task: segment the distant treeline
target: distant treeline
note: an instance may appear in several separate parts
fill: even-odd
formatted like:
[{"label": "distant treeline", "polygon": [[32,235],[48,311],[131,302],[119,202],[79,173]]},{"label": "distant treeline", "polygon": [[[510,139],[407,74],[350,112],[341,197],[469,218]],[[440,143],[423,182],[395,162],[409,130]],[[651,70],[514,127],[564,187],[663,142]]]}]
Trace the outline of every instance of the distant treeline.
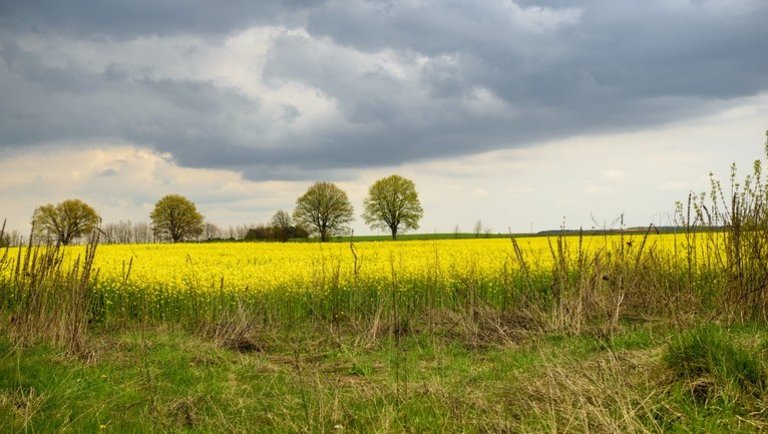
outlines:
[{"label": "distant treeline", "polygon": [[[198,242],[269,241],[309,241],[309,233],[301,227],[291,226],[284,230],[277,226],[266,224],[239,225],[223,228],[211,223],[206,223],[204,233],[194,241]],[[477,238],[497,238],[565,235],[601,235],[654,233],[659,234],[680,232],[682,227],[674,226],[638,226],[621,229],[566,229],[546,230],[533,233],[468,233],[463,232],[445,233],[419,233],[402,235],[399,239],[406,240],[466,239]],[[101,241],[106,244],[133,244],[162,242],[154,236],[149,223],[142,222],[120,221],[121,222],[103,224],[100,229]],[[10,231],[0,241],[0,247],[24,245],[29,238],[16,231]],[[392,238],[387,235],[364,235],[354,237],[355,241],[384,241]],[[718,231],[726,229],[720,225],[712,227],[698,227],[695,231]],[[350,236],[336,236],[329,241],[349,241]]]},{"label": "distant treeline", "polygon": [[[206,223],[202,234],[196,239],[190,241],[197,242],[266,241],[308,240],[309,235],[305,229],[295,226],[290,226],[285,229],[276,226],[265,224],[258,224],[231,226],[223,228],[211,223]],[[120,222],[102,224],[99,229],[100,242],[104,244],[142,244],[164,242],[168,241],[159,239],[155,236],[149,223],[144,222],[118,221]],[[25,245],[29,240],[29,236],[23,235],[19,232],[14,230],[5,233],[0,239],[0,247]],[[75,240],[74,244],[86,242],[85,236]]]},{"label": "distant treeline", "polygon": [[[203,242],[250,241],[287,241],[293,239],[306,240],[309,236],[308,232],[303,228],[295,226],[290,226],[284,229],[276,225],[262,224],[240,225],[222,228],[212,223],[206,223],[202,234],[194,241]],[[117,223],[110,223],[102,225],[100,229],[102,243],[111,244],[151,243],[163,241],[156,238],[149,223],[133,223],[129,221],[121,221]]]},{"label": "distant treeline", "polygon": [[[638,226],[619,229],[563,229],[539,231],[535,235],[547,236],[554,235],[603,235],[635,233],[653,233],[657,234],[672,233],[677,233],[684,229],[679,226],[660,226],[650,225],[648,226]],[[691,232],[715,232],[725,230],[724,226],[699,226],[686,229]]]}]

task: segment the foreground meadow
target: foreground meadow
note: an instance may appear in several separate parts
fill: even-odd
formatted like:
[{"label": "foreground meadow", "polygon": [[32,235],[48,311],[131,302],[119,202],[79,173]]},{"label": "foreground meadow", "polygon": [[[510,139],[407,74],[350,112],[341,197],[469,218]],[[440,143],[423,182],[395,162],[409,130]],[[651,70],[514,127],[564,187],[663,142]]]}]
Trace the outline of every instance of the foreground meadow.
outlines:
[{"label": "foreground meadow", "polygon": [[0,264],[0,432],[128,432],[179,431],[222,432],[760,432],[768,427],[761,403],[767,399],[768,329],[764,328],[766,307],[763,232],[696,231],[682,226],[677,234],[630,234],[384,242],[203,244],[50,246],[6,250]]}]

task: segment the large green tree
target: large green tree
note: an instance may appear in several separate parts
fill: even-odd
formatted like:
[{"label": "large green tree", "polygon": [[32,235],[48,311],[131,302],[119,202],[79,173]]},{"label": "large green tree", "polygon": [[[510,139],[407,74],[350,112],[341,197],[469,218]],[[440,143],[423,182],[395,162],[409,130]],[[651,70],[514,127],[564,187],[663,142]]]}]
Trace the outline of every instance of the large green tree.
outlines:
[{"label": "large green tree", "polygon": [[373,229],[390,230],[393,239],[397,238],[398,233],[419,228],[419,222],[423,215],[423,211],[413,181],[397,175],[392,175],[377,181],[370,187],[368,195],[365,200],[363,217],[366,223]]},{"label": "large green tree", "polygon": [[348,224],[354,220],[353,215],[354,211],[346,193],[334,184],[329,182],[317,182],[307,190],[307,192],[297,199],[293,217],[297,224],[319,234],[322,242],[327,241],[332,234],[338,233],[348,230]]},{"label": "large green tree", "polygon": [[51,204],[43,205],[35,210],[32,217],[33,234],[37,239],[54,240],[63,245],[67,245],[78,238],[93,233],[101,222],[101,218],[93,208],[79,199],[69,199],[55,205]]},{"label": "large green tree", "polygon": [[168,239],[175,243],[199,237],[204,232],[204,218],[197,210],[195,204],[183,196],[174,194],[165,196],[157,202],[154,209],[150,215],[154,235],[160,239]]}]

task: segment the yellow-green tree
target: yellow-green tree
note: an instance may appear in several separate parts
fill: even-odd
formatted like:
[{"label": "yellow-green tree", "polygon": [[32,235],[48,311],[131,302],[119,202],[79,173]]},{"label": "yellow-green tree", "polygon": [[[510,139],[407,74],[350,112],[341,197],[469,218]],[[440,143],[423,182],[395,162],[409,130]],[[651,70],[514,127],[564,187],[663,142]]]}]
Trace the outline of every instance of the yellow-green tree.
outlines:
[{"label": "yellow-green tree", "polygon": [[364,202],[364,212],[363,217],[366,223],[373,229],[389,230],[394,240],[399,233],[419,228],[419,222],[423,215],[423,211],[413,181],[397,175],[392,175],[377,181],[370,187],[368,195]]},{"label": "yellow-green tree", "polygon": [[308,189],[306,193],[297,199],[293,217],[297,224],[319,234],[321,242],[327,241],[331,234],[347,231],[349,223],[353,221],[353,215],[354,211],[346,193],[334,184],[329,182],[317,182]]},{"label": "yellow-green tree", "polygon": [[182,196],[173,194],[165,196],[157,202],[154,209],[150,215],[152,223],[152,229],[155,236],[160,239],[168,239],[175,243],[199,237],[204,232],[204,218],[197,210],[195,204]]},{"label": "yellow-green tree", "polygon": [[33,212],[32,220],[33,234],[37,239],[54,240],[63,245],[68,245],[77,238],[91,234],[101,222],[101,218],[93,208],[79,199],[69,199],[55,205],[49,204],[39,207]]}]

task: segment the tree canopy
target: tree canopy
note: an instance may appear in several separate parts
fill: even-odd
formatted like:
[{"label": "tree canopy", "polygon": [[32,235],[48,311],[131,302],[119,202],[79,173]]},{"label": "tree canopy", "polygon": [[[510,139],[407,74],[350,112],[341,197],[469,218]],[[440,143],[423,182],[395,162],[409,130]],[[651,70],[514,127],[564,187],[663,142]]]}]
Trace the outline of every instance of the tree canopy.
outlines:
[{"label": "tree canopy", "polygon": [[32,220],[33,234],[39,239],[53,240],[66,246],[78,238],[92,233],[101,222],[101,218],[93,208],[79,199],[69,199],[55,205],[51,204],[44,205],[36,209],[33,214]]},{"label": "tree canopy", "polygon": [[327,241],[332,234],[339,233],[347,230],[349,223],[353,221],[353,215],[354,211],[346,193],[334,184],[329,182],[317,182],[307,190],[307,192],[297,199],[293,217],[297,224],[306,228],[313,232],[319,233],[321,242]]},{"label": "tree canopy", "polygon": [[168,239],[175,243],[199,237],[204,232],[204,218],[196,209],[195,204],[182,196],[173,194],[165,196],[157,202],[154,209],[150,215],[152,223],[152,229],[155,236],[161,239]]},{"label": "tree canopy", "polygon": [[398,233],[419,228],[419,222],[423,215],[423,211],[413,182],[398,175],[392,175],[377,181],[370,187],[368,195],[364,202],[364,212],[363,217],[366,223],[373,229],[389,230],[394,240]]},{"label": "tree canopy", "polygon": [[271,223],[273,228],[276,232],[277,237],[283,241],[287,241],[291,235],[292,229],[292,219],[289,213],[283,210],[279,210],[273,215]]}]

